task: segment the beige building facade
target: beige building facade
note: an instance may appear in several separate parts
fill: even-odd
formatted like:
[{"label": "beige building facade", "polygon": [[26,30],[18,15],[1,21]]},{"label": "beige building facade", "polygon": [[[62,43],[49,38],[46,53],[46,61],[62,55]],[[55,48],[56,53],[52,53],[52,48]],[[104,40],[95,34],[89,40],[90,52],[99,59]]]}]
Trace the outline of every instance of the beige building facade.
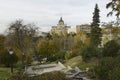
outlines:
[{"label": "beige building facade", "polygon": [[76,33],[82,32],[89,33],[91,32],[91,26],[87,24],[83,24],[85,25],[77,25],[76,28]]},{"label": "beige building facade", "polygon": [[56,34],[60,35],[63,34],[63,35],[68,33],[68,29],[72,27],[66,25],[65,23],[64,25],[64,22],[62,18],[62,16],[58,22],[57,26],[52,26],[52,28],[50,32],[50,34]]},{"label": "beige building facade", "polygon": [[70,33],[75,34],[76,34],[76,28],[69,28],[68,30],[68,34],[72,34]]}]

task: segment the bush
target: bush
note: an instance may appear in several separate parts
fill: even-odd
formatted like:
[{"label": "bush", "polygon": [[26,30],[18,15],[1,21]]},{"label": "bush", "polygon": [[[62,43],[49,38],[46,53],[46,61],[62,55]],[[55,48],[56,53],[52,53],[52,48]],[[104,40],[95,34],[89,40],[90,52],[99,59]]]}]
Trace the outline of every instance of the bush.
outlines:
[{"label": "bush", "polygon": [[66,52],[64,51],[60,51],[62,52],[59,52],[53,55],[49,56],[47,60],[51,62],[58,60],[64,60],[65,58],[65,56]]},{"label": "bush", "polygon": [[116,56],[120,54],[118,53],[120,49],[120,46],[116,41],[112,40],[108,42],[104,45],[104,46],[102,54],[103,57],[115,57]]},{"label": "bush", "polygon": [[97,48],[91,45],[90,46],[83,48],[83,50],[81,52],[82,57],[84,61],[87,61],[94,57],[98,57],[99,52],[100,53]]},{"label": "bush", "polygon": [[114,58],[110,57],[106,57],[102,59],[99,63],[94,69],[95,74],[98,80],[119,80],[120,78],[120,65],[119,60],[120,62],[120,56]]},{"label": "bush", "polygon": [[1,63],[5,65],[7,67],[11,66],[10,65],[10,64],[14,64],[17,63],[18,59],[17,55],[15,54],[10,55],[8,51],[7,50],[3,50],[0,55]]},{"label": "bush", "polygon": [[61,59],[64,60],[65,58],[66,51],[65,53],[65,51],[62,51],[58,52],[55,56],[57,60]]},{"label": "bush", "polygon": [[72,58],[72,52],[67,52],[65,55],[65,59],[67,60],[71,58]]},{"label": "bush", "polygon": [[66,77],[64,73],[59,72],[55,71],[57,72],[52,72],[43,74],[39,76],[33,77],[27,77],[29,76],[21,73],[19,73],[14,75],[9,78],[8,80],[68,80]]},{"label": "bush", "polygon": [[108,79],[109,73],[109,71],[112,70],[110,69],[114,67],[112,65],[111,67],[110,61],[112,64],[111,59],[112,58],[105,58],[103,59],[102,59],[98,65],[98,67],[97,65],[94,69],[96,77],[100,80],[110,80]]}]

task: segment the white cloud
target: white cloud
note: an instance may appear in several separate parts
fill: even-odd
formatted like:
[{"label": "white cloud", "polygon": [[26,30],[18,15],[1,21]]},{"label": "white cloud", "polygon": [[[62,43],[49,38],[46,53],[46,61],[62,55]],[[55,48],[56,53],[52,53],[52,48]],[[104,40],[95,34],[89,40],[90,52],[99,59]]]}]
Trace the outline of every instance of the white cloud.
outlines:
[{"label": "white cloud", "polygon": [[44,28],[45,26],[45,29],[51,29],[49,28],[53,25],[56,25],[58,20],[60,16],[63,16],[63,18],[68,25],[74,26],[79,24],[90,23],[92,20],[92,14],[94,10],[95,5],[97,2],[101,12],[100,13],[101,18],[100,18],[102,22],[105,21],[110,21],[114,19],[113,17],[107,18],[106,16],[108,12],[108,11],[105,7],[106,3],[110,1],[108,0],[75,0],[0,0],[0,23],[1,29],[0,27],[0,32],[2,32],[4,31],[6,27],[2,27],[8,25],[8,23],[12,22],[12,21],[20,18],[26,21],[27,22],[33,22],[39,26]]}]

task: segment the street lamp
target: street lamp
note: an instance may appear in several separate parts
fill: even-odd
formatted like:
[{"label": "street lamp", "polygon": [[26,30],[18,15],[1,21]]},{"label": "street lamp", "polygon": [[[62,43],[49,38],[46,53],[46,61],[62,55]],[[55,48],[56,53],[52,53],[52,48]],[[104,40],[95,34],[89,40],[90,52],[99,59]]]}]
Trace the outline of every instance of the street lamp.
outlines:
[{"label": "street lamp", "polygon": [[11,66],[10,64],[11,69],[11,73],[13,73],[13,56],[12,58],[14,51],[13,53],[13,49],[11,47],[9,50],[10,58],[10,62]]}]

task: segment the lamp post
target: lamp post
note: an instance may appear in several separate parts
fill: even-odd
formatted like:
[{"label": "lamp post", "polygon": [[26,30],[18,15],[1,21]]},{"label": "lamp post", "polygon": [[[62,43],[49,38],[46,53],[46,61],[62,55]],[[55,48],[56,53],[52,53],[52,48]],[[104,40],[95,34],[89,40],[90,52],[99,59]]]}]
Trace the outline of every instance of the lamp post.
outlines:
[{"label": "lamp post", "polygon": [[10,57],[10,61],[11,73],[13,73],[13,49],[11,47],[9,50]]}]

